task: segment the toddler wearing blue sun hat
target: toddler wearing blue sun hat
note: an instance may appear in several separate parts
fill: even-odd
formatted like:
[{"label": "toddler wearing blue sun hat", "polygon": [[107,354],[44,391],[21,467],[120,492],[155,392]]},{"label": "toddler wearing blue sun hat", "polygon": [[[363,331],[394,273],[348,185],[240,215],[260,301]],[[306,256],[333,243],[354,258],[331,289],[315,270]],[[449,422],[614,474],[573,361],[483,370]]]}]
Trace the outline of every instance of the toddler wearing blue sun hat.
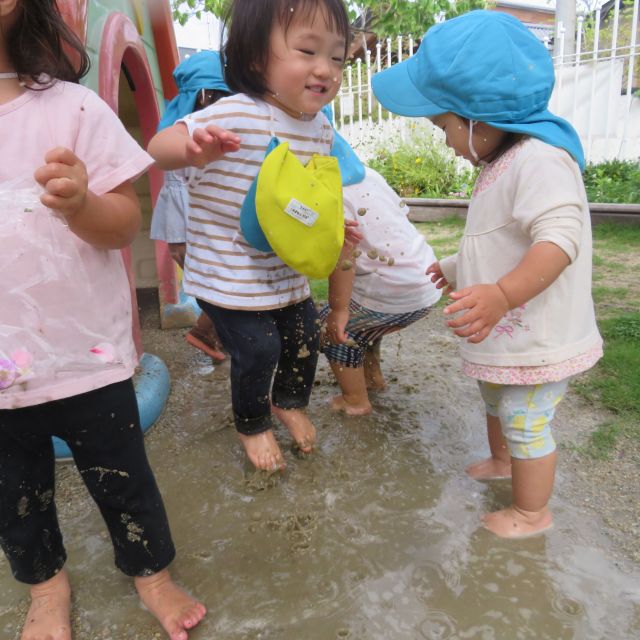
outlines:
[{"label": "toddler wearing blue sun hat", "polygon": [[[164,114],[158,125],[158,132],[172,125],[179,119],[204,108],[231,93],[223,78],[223,71],[219,51],[200,51],[183,60],[174,70],[173,77],[179,92],[166,106]],[[189,200],[187,186],[190,176],[189,169],[165,172],[163,185],[158,195],[152,217],[150,232],[150,239],[166,242],[171,256],[179,267],[183,269],[186,251],[186,230],[189,211]],[[189,330],[185,336],[186,341],[216,361],[223,361],[226,357],[219,339],[212,323],[206,314],[200,313],[193,328]]]},{"label": "toddler wearing blue sun hat", "polygon": [[468,466],[467,473],[476,480],[512,478],[512,505],[483,517],[485,527],[500,537],[519,538],[538,534],[553,526],[548,504],[555,478],[556,448],[549,426],[573,376],[592,367],[602,355],[602,340],[597,329],[591,291],[592,242],[589,210],[581,175],[584,159],[580,138],[570,124],[547,110],[554,83],[554,69],[548,50],[517,18],[499,12],[474,11],[436,25],[426,33],[415,55],[373,77],[373,91],[384,107],[402,116],[427,117],[444,132],[447,145],[481,169],[471,197],[464,234],[457,254],[433,263],[426,271],[439,288],[449,287],[452,301],[444,310],[449,326],[460,338],[464,373],[478,380],[486,411],[490,458]]}]

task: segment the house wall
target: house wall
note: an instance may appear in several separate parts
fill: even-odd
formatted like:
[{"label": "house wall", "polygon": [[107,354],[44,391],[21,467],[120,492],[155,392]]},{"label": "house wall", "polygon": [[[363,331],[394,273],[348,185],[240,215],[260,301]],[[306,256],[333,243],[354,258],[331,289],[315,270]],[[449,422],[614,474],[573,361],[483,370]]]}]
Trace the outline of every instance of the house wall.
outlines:
[{"label": "house wall", "polygon": [[525,23],[536,24],[553,24],[555,19],[555,13],[546,11],[538,11],[534,9],[511,7],[498,5],[490,10],[510,14]]}]

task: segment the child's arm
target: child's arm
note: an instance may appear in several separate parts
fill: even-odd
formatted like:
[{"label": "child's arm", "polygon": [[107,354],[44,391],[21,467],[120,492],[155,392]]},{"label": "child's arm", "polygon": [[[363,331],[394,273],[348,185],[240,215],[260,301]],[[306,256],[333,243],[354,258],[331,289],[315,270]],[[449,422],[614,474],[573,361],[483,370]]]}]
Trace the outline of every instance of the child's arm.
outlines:
[{"label": "child's arm", "polygon": [[148,152],[156,161],[157,166],[164,170],[172,170],[189,166],[201,168],[218,159],[228,152],[238,151],[241,139],[234,133],[213,125],[209,125],[205,128],[195,129],[191,137],[186,125],[180,122],[157,133],[151,140],[148,147]]},{"label": "child's arm", "polygon": [[133,241],[141,226],[140,204],[132,184],[127,181],[100,197],[89,190],[87,171],[83,162],[69,149],[58,147],[45,154],[45,165],[37,170],[34,177],[45,189],[45,193],[40,198],[44,205],[61,213],[72,232],[91,245],[104,249],[119,249],[127,246]]},{"label": "child's arm", "polygon": [[468,338],[468,342],[478,343],[485,339],[507,311],[519,307],[543,291],[552,284],[570,263],[570,257],[557,245],[547,240],[533,244],[518,265],[495,284],[474,285],[449,294],[456,301],[445,308],[444,313],[450,314],[465,310],[461,317],[448,321],[447,325],[455,329],[454,333],[459,336]]},{"label": "child's arm", "polygon": [[353,247],[349,242],[345,242],[340,258],[333,272],[329,278],[329,301],[330,311],[326,320],[326,328],[327,336],[332,343],[338,344],[345,343],[347,339],[345,328],[349,319],[349,307],[355,274],[355,268],[344,263],[352,253]]}]

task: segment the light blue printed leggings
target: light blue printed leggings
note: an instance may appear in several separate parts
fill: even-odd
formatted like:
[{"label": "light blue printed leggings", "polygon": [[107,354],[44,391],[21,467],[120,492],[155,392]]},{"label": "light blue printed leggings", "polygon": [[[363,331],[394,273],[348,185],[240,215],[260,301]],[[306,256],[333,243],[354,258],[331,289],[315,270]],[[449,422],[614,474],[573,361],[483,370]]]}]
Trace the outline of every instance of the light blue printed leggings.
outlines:
[{"label": "light blue printed leggings", "polygon": [[520,459],[533,459],[543,457],[555,451],[556,445],[551,433],[551,423],[557,406],[565,395],[570,377],[560,381],[533,385],[503,385],[479,381],[480,391],[486,406],[486,411],[489,415],[499,417],[501,422],[503,434],[507,442],[511,456]]}]

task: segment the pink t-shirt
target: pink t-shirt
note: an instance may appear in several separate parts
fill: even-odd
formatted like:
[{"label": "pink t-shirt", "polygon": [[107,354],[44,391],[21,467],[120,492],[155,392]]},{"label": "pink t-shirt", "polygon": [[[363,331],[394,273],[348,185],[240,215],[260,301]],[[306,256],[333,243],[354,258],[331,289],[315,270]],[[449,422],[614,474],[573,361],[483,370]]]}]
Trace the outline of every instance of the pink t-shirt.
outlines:
[{"label": "pink t-shirt", "polygon": [[85,242],[72,233],[56,214],[39,203],[38,196],[42,190],[33,179],[34,171],[44,164],[45,152],[57,146],[70,148],[86,164],[90,191],[102,195],[142,174],[153,162],[128,133],[113,111],[93,92],[79,85],[59,82],[45,91],[28,91],[0,108],[0,409],[24,407],[80,394],[132,377],[137,360],[133,342],[130,287],[120,251],[99,249]]}]

